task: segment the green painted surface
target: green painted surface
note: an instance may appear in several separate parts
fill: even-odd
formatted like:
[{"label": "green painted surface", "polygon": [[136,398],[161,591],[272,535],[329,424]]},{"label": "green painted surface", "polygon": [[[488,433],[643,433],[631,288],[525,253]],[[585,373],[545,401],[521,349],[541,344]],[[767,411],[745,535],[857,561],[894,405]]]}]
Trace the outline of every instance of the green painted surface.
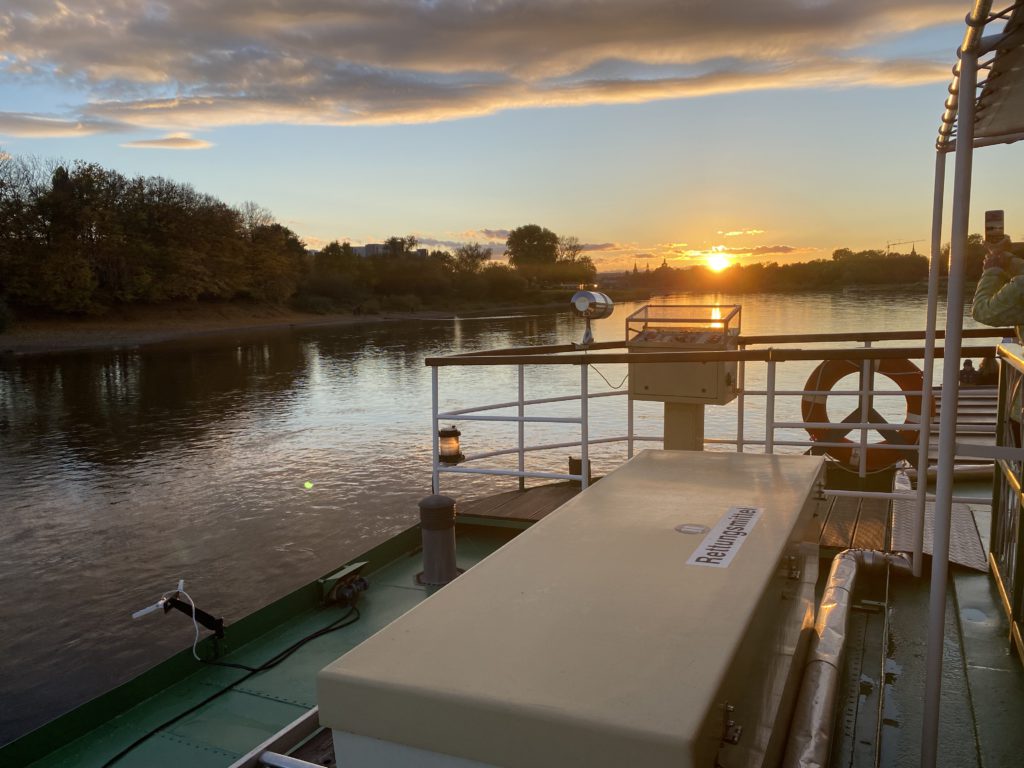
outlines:
[{"label": "green painted surface", "polygon": [[[985,768],[1019,765],[1024,762],[1024,670],[1019,659],[1013,652],[1009,636],[1009,626],[997,588],[989,575],[958,569],[953,572],[953,583],[964,652],[965,664],[975,718],[980,764]],[[976,507],[973,514],[987,549],[990,527],[991,510],[987,507]]]},{"label": "green painted surface", "polygon": [[[366,574],[371,586],[359,601],[360,619],[352,625],[311,641],[279,666],[253,676],[211,702],[148,739],[114,764],[119,768],[177,766],[203,768],[224,767],[315,705],[315,676],[320,669],[429,596],[427,590],[413,582],[422,562],[415,548],[420,538],[415,530],[415,536],[401,535],[405,551],[398,551],[392,544],[376,549],[373,569]],[[188,651],[178,656],[148,674],[150,680],[162,683],[150,690],[152,694],[120,712],[113,707],[128,694],[113,692],[92,705],[93,711],[66,716],[0,751],[0,766],[68,766],[97,768],[139,737],[246,675],[245,671],[197,664]],[[227,635],[249,640],[221,660],[255,667],[310,633],[341,617],[347,609],[336,606],[321,608],[309,597],[319,589],[313,582],[308,595],[296,593],[229,629]],[[459,529],[458,560],[460,567],[470,568],[517,534],[516,529],[475,527]],[[72,731],[84,722],[92,723],[85,734],[63,745],[55,739],[62,732]],[[172,674],[179,682],[163,684]],[[110,707],[107,717],[102,717],[102,706]],[[31,759],[25,757],[30,747],[34,750]]]},{"label": "green painted surface", "polygon": [[[912,766],[920,763],[920,744],[923,722],[923,699],[926,659],[929,579],[916,579],[906,574],[894,574],[890,583],[889,624],[884,666],[883,716],[880,748],[881,766]],[[950,588],[947,598],[938,756],[940,766],[947,768],[972,768],[979,765],[979,761],[970,691],[967,680],[954,598]]]}]

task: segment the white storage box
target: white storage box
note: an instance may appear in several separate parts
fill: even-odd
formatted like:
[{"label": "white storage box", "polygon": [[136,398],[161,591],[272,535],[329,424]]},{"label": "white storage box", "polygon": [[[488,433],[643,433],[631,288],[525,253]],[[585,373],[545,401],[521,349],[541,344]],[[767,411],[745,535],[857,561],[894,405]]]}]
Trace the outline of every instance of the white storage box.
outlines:
[{"label": "white storage box", "polygon": [[817,571],[816,518],[823,462],[820,457],[645,451],[576,497],[446,587],[323,670],[317,680],[321,723],[333,729],[338,764],[366,768],[415,766],[658,767],[759,765],[778,759],[796,689],[796,675],[790,675],[813,621],[813,589]]}]

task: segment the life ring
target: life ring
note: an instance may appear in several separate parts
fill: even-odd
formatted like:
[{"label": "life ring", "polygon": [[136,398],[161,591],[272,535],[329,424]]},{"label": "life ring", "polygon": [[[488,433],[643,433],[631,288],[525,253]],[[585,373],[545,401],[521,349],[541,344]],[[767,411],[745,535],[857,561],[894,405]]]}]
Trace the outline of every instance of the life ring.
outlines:
[{"label": "life ring", "polygon": [[[904,424],[921,424],[923,377],[921,370],[906,358],[886,358],[873,361],[874,371],[889,378],[900,388],[906,401],[907,411]],[[871,450],[875,446],[900,445],[910,449],[916,446],[920,438],[920,431],[879,430],[885,439],[867,444],[866,471],[882,470],[895,464],[904,452],[885,449]],[[845,444],[838,447],[818,448],[849,467],[860,468],[860,443],[846,437],[850,429],[843,430],[840,423],[834,428],[806,428],[813,441]],[[861,373],[861,363],[849,360],[824,360],[811,374],[803,388],[812,392],[824,392],[832,389],[837,382],[846,376]],[[826,406],[828,394],[805,394],[800,405],[804,422],[829,422]],[[883,424],[888,422],[873,410],[865,418],[859,407],[844,420],[848,422],[876,421]],[[909,455],[912,460],[916,458],[916,451]]]}]

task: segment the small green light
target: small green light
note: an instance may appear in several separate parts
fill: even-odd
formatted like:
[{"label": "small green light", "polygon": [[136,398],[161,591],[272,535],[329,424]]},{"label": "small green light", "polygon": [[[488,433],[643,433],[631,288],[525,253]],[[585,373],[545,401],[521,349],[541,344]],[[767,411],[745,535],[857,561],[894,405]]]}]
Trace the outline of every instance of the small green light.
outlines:
[{"label": "small green light", "polygon": [[306,481],[304,484],[305,489],[310,490],[314,487],[314,483],[310,481]]}]

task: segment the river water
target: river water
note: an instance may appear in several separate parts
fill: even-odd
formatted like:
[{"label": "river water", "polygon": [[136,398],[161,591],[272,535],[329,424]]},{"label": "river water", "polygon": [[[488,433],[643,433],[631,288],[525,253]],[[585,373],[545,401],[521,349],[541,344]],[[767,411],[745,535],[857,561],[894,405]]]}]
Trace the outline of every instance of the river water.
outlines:
[{"label": "river water", "polygon": [[[150,604],[183,577],[197,604],[232,621],[319,576],[416,521],[416,503],[430,488],[430,373],[423,358],[463,351],[579,340],[583,323],[563,312],[449,320],[421,320],[226,336],[123,350],[94,351],[0,360],[0,627],[0,744],[137,674],[192,642],[191,622],[156,615],[132,622],[130,612]],[[744,334],[920,329],[924,326],[925,296],[888,292],[858,295],[826,294],[674,297],[659,303],[741,303]],[[516,397],[515,369],[441,369],[441,409],[507,401]],[[515,426],[463,422],[463,449],[472,453],[514,445]],[[578,367],[529,371],[528,398],[575,393]],[[591,438],[625,434],[625,398],[593,400]],[[515,479],[445,477],[442,490],[461,499],[517,487]],[[578,439],[578,430],[531,424],[526,442],[537,444]],[[594,327],[597,340],[621,339],[625,316],[640,305],[626,305]],[[735,430],[735,404],[708,410],[708,436]],[[660,405],[637,403],[637,432],[660,435]],[[594,447],[595,472],[606,472],[625,457],[622,443]],[[626,366],[606,365],[590,378],[596,392],[620,385]],[[529,468],[563,470],[568,449],[531,457]],[[800,388],[810,367],[780,366],[780,386]],[[763,407],[752,403],[744,430],[752,439],[763,438]],[[536,409],[537,414],[578,414],[578,404],[560,403]],[[763,386],[764,372],[750,367],[747,388]],[[491,465],[512,467],[512,458]]]}]

